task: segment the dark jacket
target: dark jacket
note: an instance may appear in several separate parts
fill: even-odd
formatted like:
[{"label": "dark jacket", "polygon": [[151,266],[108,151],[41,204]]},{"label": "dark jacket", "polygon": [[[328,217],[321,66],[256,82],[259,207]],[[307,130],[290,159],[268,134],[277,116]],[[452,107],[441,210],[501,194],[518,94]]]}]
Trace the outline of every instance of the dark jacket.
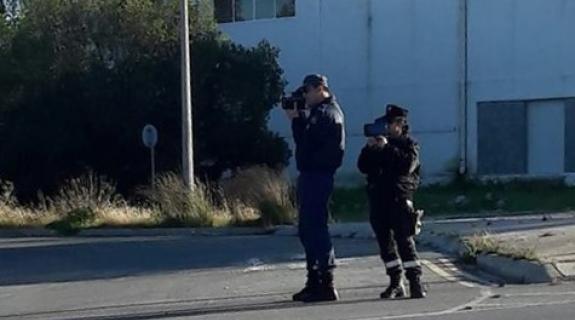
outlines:
[{"label": "dark jacket", "polygon": [[358,160],[358,168],[362,173],[367,175],[368,185],[373,189],[380,193],[382,197],[396,197],[411,198],[418,187],[420,182],[419,144],[407,134],[399,138],[389,138],[388,143],[385,147],[380,149],[372,148],[367,146],[363,148]]},{"label": "dark jacket", "polygon": [[297,167],[300,172],[317,172],[334,173],[341,166],[344,154],[345,144],[344,115],[334,98],[328,98],[322,103],[311,108],[309,117],[306,117],[304,111],[300,112],[299,117],[294,119],[292,123],[292,129],[294,138],[296,145],[296,157]]}]

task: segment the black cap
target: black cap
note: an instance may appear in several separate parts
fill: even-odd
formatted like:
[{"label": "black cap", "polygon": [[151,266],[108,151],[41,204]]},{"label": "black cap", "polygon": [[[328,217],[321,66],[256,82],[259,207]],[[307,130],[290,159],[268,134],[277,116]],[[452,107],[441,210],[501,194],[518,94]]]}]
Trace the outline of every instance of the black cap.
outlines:
[{"label": "black cap", "polygon": [[386,113],[384,117],[385,118],[387,122],[392,122],[397,118],[407,118],[408,114],[408,110],[397,105],[392,104],[388,104],[386,107]]},{"label": "black cap", "polygon": [[317,87],[321,85],[327,88],[328,86],[328,82],[327,77],[324,76],[320,74],[312,74],[306,76],[303,81],[303,87],[305,87],[312,85],[310,86]]}]

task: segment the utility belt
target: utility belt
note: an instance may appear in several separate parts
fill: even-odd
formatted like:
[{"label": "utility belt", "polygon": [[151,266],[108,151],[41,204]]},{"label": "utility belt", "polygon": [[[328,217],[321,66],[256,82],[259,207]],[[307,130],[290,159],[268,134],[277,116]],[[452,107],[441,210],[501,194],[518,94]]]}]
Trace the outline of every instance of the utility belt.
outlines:
[{"label": "utility belt", "polygon": [[379,201],[387,202],[396,206],[401,215],[398,217],[400,225],[405,232],[407,236],[416,236],[420,234],[423,226],[422,219],[424,215],[424,210],[415,208],[411,194],[402,194],[402,192],[397,192],[397,190],[384,188],[379,187],[371,183],[367,188],[368,196]]}]

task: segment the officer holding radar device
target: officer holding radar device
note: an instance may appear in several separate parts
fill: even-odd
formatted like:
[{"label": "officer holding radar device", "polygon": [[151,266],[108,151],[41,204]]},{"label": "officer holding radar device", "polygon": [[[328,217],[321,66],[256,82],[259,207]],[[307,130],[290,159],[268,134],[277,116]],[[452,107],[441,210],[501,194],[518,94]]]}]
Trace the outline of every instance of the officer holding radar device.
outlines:
[{"label": "officer holding radar device", "polygon": [[415,245],[414,238],[420,231],[422,211],[415,210],[413,204],[413,196],[419,185],[420,179],[419,146],[415,140],[410,137],[407,119],[408,110],[396,105],[387,105],[385,116],[379,118],[373,123],[364,126],[364,134],[367,138],[367,143],[361,152],[358,161],[358,169],[367,176],[368,185],[367,190],[370,207],[370,222],[376,236],[380,250],[380,254],[390,278],[390,286],[379,296],[383,299],[404,297],[406,293],[403,285],[402,274],[404,270],[409,281],[410,293],[410,298],[424,298],[426,294],[421,281],[422,268],[420,263]]},{"label": "officer holding radar device", "polygon": [[328,228],[328,202],[334,187],[334,175],[342,163],[345,145],[344,116],[342,111],[328,87],[327,78],[321,75],[314,74],[305,77],[303,85],[290,96],[282,99],[282,106],[292,123],[292,129],[296,147],[295,156],[299,173],[297,191],[299,218],[298,231],[300,240],[305,250],[307,273],[307,281],[304,288],[293,296],[293,300],[305,302],[333,301],[338,299],[338,294],[334,286],[333,270],[335,266],[335,256]]}]

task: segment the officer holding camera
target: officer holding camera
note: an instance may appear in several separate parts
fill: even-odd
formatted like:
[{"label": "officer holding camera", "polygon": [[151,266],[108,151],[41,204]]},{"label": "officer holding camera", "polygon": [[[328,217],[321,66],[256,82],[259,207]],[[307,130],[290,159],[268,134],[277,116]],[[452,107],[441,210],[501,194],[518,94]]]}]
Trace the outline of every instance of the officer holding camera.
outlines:
[{"label": "officer holding camera", "polygon": [[296,147],[296,157],[297,167],[300,173],[297,186],[299,221],[298,229],[300,240],[305,250],[307,269],[307,281],[304,289],[294,295],[292,300],[306,302],[333,301],[338,299],[338,294],[334,286],[333,270],[335,266],[335,256],[328,228],[328,202],[334,187],[334,176],[337,169],[341,166],[345,147],[344,114],[328,88],[327,77],[320,75],[310,75],[305,77],[303,84],[290,98],[285,98],[282,102],[283,107],[292,123],[292,129]]},{"label": "officer holding camera", "polygon": [[390,285],[381,295],[382,299],[398,298],[406,295],[402,279],[403,268],[410,285],[410,298],[424,298],[426,293],[421,282],[422,269],[415,246],[414,235],[416,234],[421,212],[417,212],[413,206],[413,196],[420,182],[419,171],[419,147],[416,141],[409,136],[409,129],[407,121],[408,110],[395,105],[387,105],[385,117],[377,119],[375,123],[365,127],[365,134],[368,138],[367,145],[363,148],[358,161],[358,168],[362,173],[367,175],[368,185],[367,189],[370,207],[370,223],[376,235],[381,255],[390,279]]}]

